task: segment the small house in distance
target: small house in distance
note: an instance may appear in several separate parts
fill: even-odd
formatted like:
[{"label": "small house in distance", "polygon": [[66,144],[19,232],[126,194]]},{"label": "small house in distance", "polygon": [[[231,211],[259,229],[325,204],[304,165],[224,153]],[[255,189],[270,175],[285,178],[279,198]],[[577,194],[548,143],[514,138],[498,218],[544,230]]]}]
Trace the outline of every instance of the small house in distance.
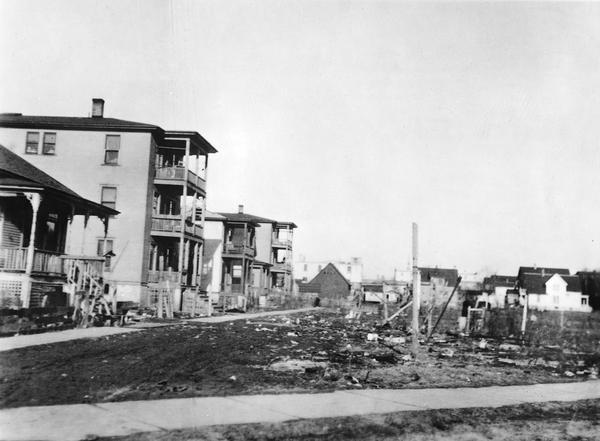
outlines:
[{"label": "small house in distance", "polygon": [[527,296],[529,308],[539,310],[575,311],[586,312],[591,312],[592,308],[589,305],[589,297],[582,294],[579,276],[570,274],[568,269],[556,268],[520,267],[517,282],[521,296]]},{"label": "small house in distance", "polygon": [[347,300],[351,293],[351,284],[332,263],[328,263],[312,280],[307,283],[299,283],[299,292],[308,295],[312,295],[320,298],[322,305],[329,305],[339,303]]},{"label": "small house in distance", "polygon": [[[448,299],[458,280],[458,273],[457,269],[421,267],[419,269],[421,276],[421,295],[420,299],[422,305],[430,305],[433,300],[437,304],[444,304]],[[457,295],[455,295],[448,306],[455,309],[460,303]]]}]

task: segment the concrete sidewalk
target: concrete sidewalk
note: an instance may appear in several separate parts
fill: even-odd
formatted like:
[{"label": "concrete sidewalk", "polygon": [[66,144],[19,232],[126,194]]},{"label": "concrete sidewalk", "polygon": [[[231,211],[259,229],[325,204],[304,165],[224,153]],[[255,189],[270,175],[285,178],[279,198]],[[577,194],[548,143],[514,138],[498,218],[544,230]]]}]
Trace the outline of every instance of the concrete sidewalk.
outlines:
[{"label": "concrete sidewalk", "polygon": [[522,386],[500,386],[480,388],[337,391],[333,393],[262,395],[175,399],[17,408],[0,410],[0,440],[80,440],[90,436],[121,436],[139,432],[165,431],[214,425],[289,421],[298,419],[346,416],[446,408],[489,407],[551,401],[573,401],[585,399],[600,399],[600,380],[579,383],[545,384]]},{"label": "concrete sidewalk", "polygon": [[[138,331],[142,329],[153,328],[165,326],[177,325],[178,322],[161,323],[151,322],[141,322],[125,327],[97,327],[81,329],[73,329],[60,331],[0,338],[0,352],[31,346],[55,343],[85,338],[95,338]],[[178,323],[192,322],[203,323],[218,323],[239,320],[244,320],[270,316],[291,314],[310,311],[320,309],[318,308],[303,308],[302,309],[275,311],[270,311],[254,313],[244,313],[186,320]]]}]

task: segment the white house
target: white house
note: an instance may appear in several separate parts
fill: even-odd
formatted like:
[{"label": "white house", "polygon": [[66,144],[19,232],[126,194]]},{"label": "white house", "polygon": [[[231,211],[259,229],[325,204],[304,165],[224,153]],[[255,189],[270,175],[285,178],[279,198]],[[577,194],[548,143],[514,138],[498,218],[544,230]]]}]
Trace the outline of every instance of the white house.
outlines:
[{"label": "white house", "polygon": [[570,311],[591,312],[592,308],[589,305],[589,295],[583,295],[581,291],[579,277],[565,274],[549,273],[544,272],[538,273],[525,273],[520,277],[519,286],[522,295],[527,295],[529,308],[536,310],[547,310]]}]

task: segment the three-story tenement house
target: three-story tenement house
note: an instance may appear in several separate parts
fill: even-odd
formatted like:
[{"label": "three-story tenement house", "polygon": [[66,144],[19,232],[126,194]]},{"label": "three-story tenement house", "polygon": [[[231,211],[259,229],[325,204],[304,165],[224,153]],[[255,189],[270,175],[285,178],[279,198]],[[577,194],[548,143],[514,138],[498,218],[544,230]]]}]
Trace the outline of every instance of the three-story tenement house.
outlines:
[{"label": "three-story tenement house", "polygon": [[250,214],[244,212],[244,206],[240,205],[237,213],[215,213],[207,212],[205,237],[206,243],[204,259],[202,288],[214,296],[219,293],[245,296],[250,302],[256,302],[259,297],[268,294],[274,290],[290,291],[292,284],[292,248],[293,230],[297,226],[291,222],[281,222]]},{"label": "three-story tenement house", "polygon": [[[257,239],[257,254],[254,266],[255,277],[254,286],[261,291],[290,293],[293,286],[293,235],[294,229],[298,227],[292,222],[286,222],[264,219],[259,222],[260,228],[256,231]],[[257,280],[257,274],[261,274],[261,279]]]},{"label": "three-story tenement house", "polygon": [[0,114],[0,143],[45,172],[53,176],[86,198],[121,212],[111,220],[110,236],[104,237],[103,223],[94,219],[75,219],[69,229],[66,251],[72,254],[95,254],[109,257],[105,262],[104,277],[117,287],[117,299],[144,303],[146,299],[146,286],[169,277],[178,287],[197,286],[201,262],[203,239],[203,223],[193,222],[198,217],[202,220],[206,202],[206,172],[209,154],[216,152],[215,148],[196,131],[169,131],[155,125],[104,117],[104,100],[94,98],[91,117],[28,116],[16,113]]}]

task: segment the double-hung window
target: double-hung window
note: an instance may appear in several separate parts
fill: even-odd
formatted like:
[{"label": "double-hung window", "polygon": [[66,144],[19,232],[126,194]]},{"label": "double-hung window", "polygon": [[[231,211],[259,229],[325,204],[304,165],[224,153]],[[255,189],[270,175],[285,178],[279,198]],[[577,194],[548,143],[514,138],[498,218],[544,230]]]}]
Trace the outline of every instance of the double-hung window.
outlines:
[{"label": "double-hung window", "polygon": [[105,148],[105,152],[104,163],[107,164],[114,165],[118,164],[118,159],[120,147],[120,135],[106,135]]},{"label": "double-hung window", "polygon": [[43,144],[42,153],[45,155],[54,155],[55,153],[56,141],[56,133],[50,132],[45,132],[43,136]]},{"label": "double-hung window", "polygon": [[117,188],[113,186],[103,186],[101,192],[101,204],[110,208],[116,209]]},{"label": "double-hung window", "polygon": [[40,135],[39,132],[27,132],[26,137],[26,146],[25,153],[28,154],[38,154],[39,144]]}]

